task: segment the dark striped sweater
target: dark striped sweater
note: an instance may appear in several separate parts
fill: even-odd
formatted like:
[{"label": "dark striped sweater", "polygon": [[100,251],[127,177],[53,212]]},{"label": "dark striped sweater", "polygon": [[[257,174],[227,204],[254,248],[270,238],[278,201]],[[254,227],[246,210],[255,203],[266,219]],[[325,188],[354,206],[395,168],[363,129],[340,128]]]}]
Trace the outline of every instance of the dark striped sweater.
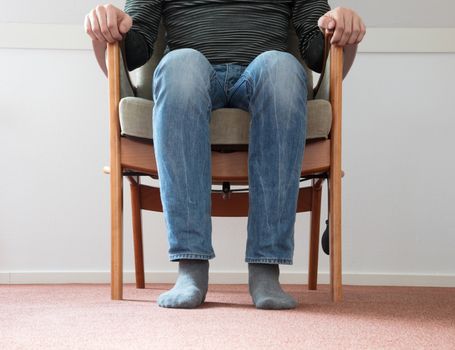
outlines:
[{"label": "dark striped sweater", "polygon": [[144,64],[151,56],[161,17],[164,21],[168,49],[193,48],[204,54],[212,64],[227,63],[248,64],[259,54],[268,50],[286,51],[289,20],[291,19],[299,38],[299,48],[303,58],[309,67],[316,71],[320,71],[322,64],[323,36],[317,25],[318,18],[330,10],[327,0],[126,0],[125,10],[133,19],[133,26],[125,38],[125,46],[128,69],[132,70]]}]

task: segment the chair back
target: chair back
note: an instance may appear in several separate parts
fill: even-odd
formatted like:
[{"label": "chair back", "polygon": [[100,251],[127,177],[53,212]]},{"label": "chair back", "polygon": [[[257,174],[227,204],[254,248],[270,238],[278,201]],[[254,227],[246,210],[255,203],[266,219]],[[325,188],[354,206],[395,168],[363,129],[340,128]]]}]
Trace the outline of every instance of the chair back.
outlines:
[{"label": "chair back", "polygon": [[[161,22],[158,33],[157,39],[154,46],[153,55],[147,63],[130,73],[131,82],[136,90],[136,96],[139,97],[151,100],[153,99],[152,89],[153,83],[153,74],[155,69],[163,56],[166,47],[165,36],[165,29],[162,21]],[[307,73],[308,100],[313,98],[313,77],[312,72],[306,65],[301,57],[299,49],[299,41],[294,28],[290,23],[288,38],[288,51],[295,56],[304,67]]]}]

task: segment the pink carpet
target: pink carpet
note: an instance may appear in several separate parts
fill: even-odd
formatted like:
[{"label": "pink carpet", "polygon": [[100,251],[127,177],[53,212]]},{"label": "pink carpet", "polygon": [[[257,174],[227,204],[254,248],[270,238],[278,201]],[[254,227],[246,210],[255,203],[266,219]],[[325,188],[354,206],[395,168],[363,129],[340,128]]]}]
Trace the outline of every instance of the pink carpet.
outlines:
[{"label": "pink carpet", "polygon": [[0,286],[0,349],[184,349],[392,349],[455,349],[455,288],[379,287],[344,286],[345,300],[339,304],[332,304],[329,299],[328,286],[323,284],[317,291],[308,291],[304,285],[289,285],[284,287],[301,303],[296,310],[274,311],[257,310],[252,306],[246,285],[210,285],[205,306],[192,310],[163,309],[156,305],[157,296],[172,285],[154,284],[143,290],[137,290],[131,285],[125,286],[124,301],[111,301],[109,285],[28,285]]}]

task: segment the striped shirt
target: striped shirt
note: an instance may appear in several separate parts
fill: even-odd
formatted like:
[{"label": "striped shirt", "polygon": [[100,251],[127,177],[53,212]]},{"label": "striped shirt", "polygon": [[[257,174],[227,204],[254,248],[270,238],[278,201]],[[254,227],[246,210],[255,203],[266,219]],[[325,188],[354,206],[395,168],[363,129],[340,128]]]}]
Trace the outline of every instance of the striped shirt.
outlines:
[{"label": "striped shirt", "polygon": [[[299,39],[299,47],[302,57],[305,61],[309,60],[312,43],[318,40],[317,50],[321,51],[322,34],[317,24],[318,19],[331,9],[326,0],[126,0],[125,12],[133,18],[133,26],[125,38],[126,56],[129,70],[135,69],[146,62],[153,52],[153,48],[157,35],[160,19],[164,20],[168,50],[183,48],[193,48],[203,53],[212,64],[233,63],[247,65],[260,53],[270,50],[287,51],[288,22],[292,21]],[[317,52],[316,56],[322,58],[322,52]]]}]

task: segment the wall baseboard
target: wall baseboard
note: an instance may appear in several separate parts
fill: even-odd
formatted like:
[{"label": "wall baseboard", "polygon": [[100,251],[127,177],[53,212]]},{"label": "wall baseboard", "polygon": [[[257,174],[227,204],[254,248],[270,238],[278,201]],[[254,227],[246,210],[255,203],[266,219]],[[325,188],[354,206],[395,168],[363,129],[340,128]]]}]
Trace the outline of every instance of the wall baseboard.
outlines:
[{"label": "wall baseboard", "polygon": [[[455,53],[455,28],[367,28],[367,34],[359,48],[359,52],[370,53],[430,53]],[[91,42],[81,25],[14,23],[0,23],[0,49],[47,49],[70,50],[91,50]]]},{"label": "wall baseboard", "polygon": [[[455,275],[446,275],[436,274],[432,275],[420,274],[397,274],[375,273],[370,274],[362,273],[343,273],[343,284],[350,285],[391,286],[414,286],[437,287],[455,287]],[[87,272],[69,271],[53,271],[51,272],[27,271],[21,272],[0,272],[0,284],[6,285],[11,284],[54,284],[77,283],[109,283],[111,274],[107,271],[91,271]],[[248,280],[247,272],[219,272],[215,271],[210,273],[210,283],[215,284],[246,284]],[[175,282],[177,276],[177,272],[151,271],[145,272],[145,278],[147,283],[171,283]],[[307,273],[303,272],[282,272],[280,278],[281,282],[285,284],[307,284]],[[318,278],[318,282],[322,284],[329,284],[329,272],[320,272]],[[134,283],[134,271],[128,271],[124,273],[124,283]]]}]

